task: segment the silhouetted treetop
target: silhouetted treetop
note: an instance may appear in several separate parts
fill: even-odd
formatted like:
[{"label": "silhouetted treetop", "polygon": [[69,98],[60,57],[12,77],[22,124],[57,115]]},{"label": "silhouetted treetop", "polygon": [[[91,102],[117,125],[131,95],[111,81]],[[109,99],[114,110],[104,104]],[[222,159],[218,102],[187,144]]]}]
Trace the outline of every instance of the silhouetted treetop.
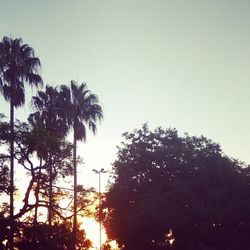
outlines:
[{"label": "silhouetted treetop", "polygon": [[[187,134],[179,136],[176,129],[164,129],[158,128],[151,132],[146,124],[140,129],[136,130],[132,133],[127,133],[123,135],[125,139],[118,149],[118,156],[113,165],[113,182],[107,195],[104,205],[109,211],[106,218],[106,224],[109,237],[116,240],[128,250],[137,249],[166,249],[170,248],[179,249],[245,249],[248,240],[247,233],[250,228],[250,216],[249,212],[250,202],[250,186],[249,169],[241,163],[226,156],[222,151],[219,145],[204,137],[191,136]],[[169,244],[175,238],[173,245]]]},{"label": "silhouetted treetop", "polygon": [[2,92],[5,99],[12,102],[12,104],[16,107],[23,105],[25,101],[25,97],[24,84],[26,82],[33,86],[38,86],[43,84],[42,78],[39,74],[40,65],[40,61],[38,57],[35,57],[34,51],[28,44],[24,44],[21,38],[12,39],[11,37],[4,36],[0,44],[0,71],[1,75],[0,80],[0,91]]}]

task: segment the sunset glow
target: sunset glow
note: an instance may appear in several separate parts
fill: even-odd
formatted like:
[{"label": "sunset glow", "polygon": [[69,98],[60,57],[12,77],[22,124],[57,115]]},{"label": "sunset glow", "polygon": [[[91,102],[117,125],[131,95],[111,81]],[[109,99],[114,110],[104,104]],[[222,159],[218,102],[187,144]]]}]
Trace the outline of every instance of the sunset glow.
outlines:
[{"label": "sunset glow", "polygon": [[[99,235],[100,229],[100,224],[94,218],[86,217],[82,220],[81,230],[82,229],[84,229],[86,233],[86,237],[91,241],[93,245],[90,249],[91,250],[95,250],[99,249],[100,243],[100,239]],[[109,241],[109,244],[112,250],[120,250],[120,248],[118,246],[116,241]],[[107,242],[107,238],[106,231],[104,227],[102,227],[102,244],[104,244]]]},{"label": "sunset glow", "polygon": [[1,2],[0,33],[0,250],[199,250],[204,249],[249,250],[250,211],[250,69],[250,0],[229,1],[167,0],[125,0],[27,1],[13,0]]},{"label": "sunset glow", "polygon": [[[93,250],[98,249],[99,249],[100,239],[99,235],[100,225],[94,218],[85,217],[82,222],[82,224],[81,228],[85,230],[87,238],[92,241],[93,247],[89,249]],[[105,230],[106,229],[102,227],[102,243],[105,243],[107,238]]]}]

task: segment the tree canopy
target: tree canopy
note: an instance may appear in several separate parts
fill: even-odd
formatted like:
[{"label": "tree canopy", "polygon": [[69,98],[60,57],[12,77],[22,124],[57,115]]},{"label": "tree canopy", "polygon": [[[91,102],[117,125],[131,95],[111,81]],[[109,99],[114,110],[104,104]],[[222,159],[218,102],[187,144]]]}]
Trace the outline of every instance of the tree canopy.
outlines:
[{"label": "tree canopy", "polygon": [[140,249],[230,249],[245,249],[248,245],[248,235],[250,228],[250,183],[249,168],[238,161],[231,159],[224,154],[219,145],[204,137],[188,136],[190,135],[179,136],[175,129],[164,129],[158,128],[151,132],[146,124],[140,129],[123,135],[125,139],[118,151],[117,159],[113,165],[113,181],[102,207],[107,209],[105,223],[109,237],[116,240],[125,250]]},{"label": "tree canopy", "polygon": [[[73,195],[70,187],[65,189],[60,187],[63,179],[73,175],[72,152],[73,145],[65,139],[52,135],[47,129],[32,123],[32,125],[24,122],[16,121],[13,139],[15,143],[14,157],[20,172],[22,168],[22,174],[27,176],[23,185],[27,187],[25,191],[19,194],[23,196],[22,203],[19,203],[20,210],[14,214],[14,246],[20,249],[33,249],[37,248],[42,249],[87,249],[90,244],[86,239],[85,233],[77,224],[76,233],[77,240],[75,248],[74,247],[71,228],[74,208],[72,204]],[[0,194],[5,195],[9,195],[10,191],[9,186],[9,168],[8,161],[10,157],[6,147],[4,151],[4,145],[9,142],[12,135],[10,131],[10,124],[4,121],[4,117],[0,116],[0,141],[1,145],[0,164]],[[8,204],[1,201],[0,208],[0,250],[4,247],[5,243],[9,244],[9,236],[10,232],[9,227],[10,221]],[[87,206],[93,203],[88,197],[93,190],[88,190],[77,186],[78,200],[76,206],[77,215],[88,215]],[[51,179],[53,183],[53,202],[51,208],[51,226],[46,219],[46,211],[50,206],[50,202],[51,196],[50,189]],[[14,190],[19,191],[16,185]],[[63,199],[64,204],[60,204]]]},{"label": "tree canopy", "polygon": [[21,38],[11,39],[13,38],[5,36],[0,43],[0,74],[1,72],[0,81],[0,91],[3,95],[6,100],[16,107],[22,106],[25,102],[25,92],[24,83],[26,82],[33,86],[38,86],[43,84],[42,78],[39,74],[40,62],[39,58],[34,56],[34,50],[28,44],[24,44]]},{"label": "tree canopy", "polygon": [[[25,83],[37,87],[43,85],[43,80],[39,73],[41,67],[39,58],[35,56],[34,50],[20,38],[14,39],[5,36],[0,43],[0,92],[6,101],[10,101],[10,123],[5,121],[5,116],[0,113],[0,196],[5,198],[9,195],[10,199],[9,205],[3,198],[0,204],[0,249],[6,248],[12,250],[17,249],[86,249],[90,246],[90,242],[85,240],[85,231],[80,229],[76,219],[78,215],[89,215],[90,211],[86,211],[86,207],[94,202],[88,196],[94,189],[86,189],[76,184],[77,177],[76,164],[82,160],[76,153],[76,140],[86,140],[86,126],[95,134],[97,127],[97,123],[103,116],[98,97],[90,91],[85,83],[78,85],[75,81],[71,81],[70,87],[63,85],[56,87],[46,85],[45,91],[39,90],[36,96],[32,96],[32,106],[34,113],[30,114],[27,123],[15,120],[14,109],[25,104]],[[28,187],[20,192],[15,182],[14,174],[16,168],[26,178],[22,185]],[[62,180],[66,177],[74,177],[73,186],[60,187]],[[74,137],[74,144],[67,142],[67,135],[73,127]],[[14,210],[14,199],[17,193],[24,198],[22,202],[18,202]],[[14,161],[17,166],[14,170]],[[64,205],[60,204],[63,198]]]},{"label": "tree canopy", "polygon": [[10,243],[10,250],[14,249],[13,243],[14,235],[14,143],[13,139],[14,135],[14,107],[18,107],[22,106],[25,102],[25,92],[24,83],[28,83],[32,86],[38,86],[43,84],[42,79],[38,72],[40,67],[40,59],[34,56],[34,51],[28,44],[24,44],[21,38],[17,39],[13,39],[10,37],[5,36],[0,43],[0,93],[2,93],[6,101],[10,101],[10,125],[11,135],[9,143],[10,143],[10,188],[9,186],[10,194],[10,235],[9,239]]}]

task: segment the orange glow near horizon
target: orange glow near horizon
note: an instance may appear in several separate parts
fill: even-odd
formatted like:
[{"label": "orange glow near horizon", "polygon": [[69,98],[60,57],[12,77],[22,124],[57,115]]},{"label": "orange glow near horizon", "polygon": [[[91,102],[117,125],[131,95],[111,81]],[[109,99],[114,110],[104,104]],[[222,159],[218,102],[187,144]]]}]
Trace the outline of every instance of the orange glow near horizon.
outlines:
[{"label": "orange glow near horizon", "polygon": [[[85,217],[82,219],[82,223],[81,228],[84,229],[86,233],[86,237],[91,241],[93,245],[89,250],[99,250],[100,242],[100,235],[99,237],[100,229],[100,224],[93,218],[89,217]],[[105,244],[106,240],[107,242],[107,237],[105,228],[103,226],[102,228],[102,244]],[[120,249],[115,241],[110,241],[109,243],[110,245],[112,250],[120,250]]]},{"label": "orange glow near horizon", "polygon": [[[90,250],[94,250],[99,249],[100,242],[100,238],[99,234],[100,230],[100,224],[93,218],[88,217],[84,217],[82,221],[82,225],[81,228],[85,230],[86,234],[86,237],[92,242],[93,246]],[[107,238],[105,230],[106,229],[102,227],[102,243],[105,243]]]}]

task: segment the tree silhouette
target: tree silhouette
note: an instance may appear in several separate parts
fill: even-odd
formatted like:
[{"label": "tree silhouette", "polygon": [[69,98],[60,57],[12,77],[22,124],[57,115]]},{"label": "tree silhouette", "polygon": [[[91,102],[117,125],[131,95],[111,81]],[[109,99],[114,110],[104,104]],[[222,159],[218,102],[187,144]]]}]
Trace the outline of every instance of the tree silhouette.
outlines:
[{"label": "tree silhouette", "polygon": [[[9,179],[9,168],[7,162],[9,158],[9,155],[6,154],[1,152],[0,155],[0,194],[5,193],[5,194],[9,194],[9,186],[10,188]],[[10,127],[8,123],[7,122],[3,122],[4,115],[0,114],[0,145],[3,145],[8,143],[10,138],[8,135],[9,133]]]},{"label": "tree silhouette", "polygon": [[[30,126],[29,124],[18,122],[15,125],[15,160],[18,162],[19,168],[23,167],[23,173],[26,174],[26,180],[27,188],[23,196],[21,209],[14,215],[15,223],[15,231],[16,233],[15,248],[23,228],[19,226],[28,220],[29,222],[33,221],[33,225],[35,226],[39,224],[39,215],[37,212],[38,208],[41,208],[40,212],[44,214],[44,210],[49,207],[48,197],[50,197],[48,190],[49,186],[48,184],[50,180],[48,173],[50,164],[53,165],[53,181],[69,176],[73,176],[72,160],[72,145],[62,139],[51,136],[46,130]],[[69,204],[73,197],[67,194],[69,193],[57,187],[55,194],[53,197],[53,212],[56,221],[70,221],[72,217],[68,216],[72,213],[72,209],[68,210],[68,209],[60,206],[60,199],[69,199]],[[1,241],[5,241],[7,236],[9,235],[9,228],[8,230],[9,219],[6,215],[6,210],[4,205],[0,211],[0,232]],[[0,122],[0,128],[2,129],[0,133],[0,142],[9,140],[10,136],[10,131],[9,126],[5,126],[5,123]],[[43,161],[38,162],[34,155],[39,152],[43,154]],[[81,210],[87,205],[88,201],[86,200],[85,193],[81,192],[85,200],[82,199]],[[4,162],[0,161],[0,169],[5,169]],[[1,174],[0,179],[5,180],[5,175],[0,171]],[[8,192],[8,190],[2,189],[0,190],[4,192]],[[53,242],[46,242],[47,245]],[[9,239],[6,243],[9,244]]]},{"label": "tree silhouette", "polygon": [[[27,224],[22,225],[23,236],[22,237],[17,244],[20,250],[34,250],[38,249],[43,250],[62,250],[66,249],[70,250],[74,248],[72,245],[73,241],[72,234],[70,228],[70,224],[66,222],[62,223],[55,223],[52,227],[53,233],[51,237],[50,232],[50,227],[45,224],[40,224],[35,226]],[[77,245],[77,249],[86,250],[91,246],[91,242],[86,239],[85,231],[78,228],[77,229],[78,240]]]},{"label": "tree silhouette", "polygon": [[[13,237],[15,231],[15,248],[24,249],[87,249],[89,242],[82,244],[84,236],[78,228],[77,217],[91,202],[88,198],[88,194],[93,191],[77,186],[77,141],[86,139],[87,126],[95,135],[98,121],[104,116],[97,96],[91,93],[85,83],[79,85],[72,80],[70,87],[62,85],[60,91],[47,85],[45,91],[38,91],[37,95],[32,98],[32,105],[35,112],[28,117],[29,124],[18,121],[14,122],[14,108],[22,106],[25,102],[25,83],[37,87],[43,84],[42,78],[39,74],[40,60],[34,54],[34,50],[28,45],[23,43],[22,39],[13,39],[5,36],[0,43],[0,90],[6,100],[10,102],[10,123],[3,122],[4,115],[0,114],[0,141],[2,150],[6,144],[10,144],[10,154],[6,153],[5,148],[0,154],[0,194],[10,195],[10,206],[2,201],[0,213],[0,249],[6,247],[10,250],[14,249]],[[24,194],[23,203],[19,211],[14,214],[14,159],[30,179],[27,179],[27,189]],[[74,174],[74,195],[70,194],[68,189],[54,186],[60,178],[71,175]],[[59,200],[66,197],[73,200],[73,214],[71,202],[65,207],[61,207]],[[44,212],[44,208],[48,209],[48,220],[41,224],[39,210]],[[68,143],[65,138],[72,127],[74,138],[73,145]],[[32,234],[36,232],[36,236],[29,238],[28,232]],[[68,230],[73,226],[73,234]],[[10,167],[6,164],[10,158]],[[47,241],[41,245],[41,239]],[[61,236],[64,230],[65,239]],[[72,164],[72,153],[73,155],[73,167]]]},{"label": "tree silhouette", "polygon": [[69,126],[73,128],[73,155],[74,177],[74,211],[73,230],[73,234],[76,235],[77,219],[77,163],[76,159],[77,151],[77,140],[86,140],[86,125],[95,135],[97,126],[96,127],[96,122],[102,119],[103,115],[102,109],[99,103],[98,97],[90,92],[87,88],[87,84],[83,83],[79,85],[74,81],[72,79],[71,83],[70,88],[64,85],[61,88],[60,97],[63,103],[65,113],[67,116],[67,121]]},{"label": "tree silhouette", "polygon": [[12,40],[14,39],[4,36],[0,45],[0,89],[5,99],[10,102],[10,124],[12,137],[10,143],[10,226],[11,230],[10,235],[10,249],[13,250],[13,226],[14,204],[14,199],[13,195],[14,191],[14,141],[13,137],[14,133],[14,107],[16,108],[23,105],[25,101],[25,97],[24,84],[26,82],[33,86],[37,86],[43,84],[42,79],[38,72],[40,65],[40,60],[34,56],[34,50],[26,44],[24,44],[21,38]]},{"label": "tree silhouette", "polygon": [[45,129],[53,136],[60,138],[64,138],[66,135],[69,129],[66,123],[67,122],[64,108],[63,103],[60,99],[59,93],[57,88],[47,85],[46,86],[45,91],[38,91],[36,96],[32,97],[32,107],[35,112],[31,114],[28,119],[30,123],[34,126],[40,127]]},{"label": "tree silhouette", "polygon": [[171,129],[164,130],[159,128],[151,132],[145,124],[142,128],[133,132],[124,134],[125,140],[118,152],[118,157],[113,166],[113,182],[103,204],[103,208],[108,208],[105,223],[109,238],[117,240],[120,245],[125,245],[125,250],[140,249],[193,249],[228,249],[248,249],[248,233],[250,229],[250,216],[249,212],[250,202],[250,180],[249,169],[238,161],[230,159],[222,153],[219,145],[204,137],[178,136],[177,130]]},{"label": "tree silhouette", "polygon": [[[47,85],[45,91],[38,91],[37,96],[32,97],[32,106],[35,112],[30,115],[28,119],[31,124],[35,127],[41,128],[47,130],[52,137],[59,138],[64,138],[68,130],[68,126],[66,126],[66,121],[64,121],[64,117],[63,106],[61,102],[60,104],[59,94],[56,88],[51,86]],[[48,158],[51,163],[49,166],[49,174],[50,178],[49,191],[49,208],[48,215],[49,225],[51,226],[52,221],[53,191],[53,173],[52,168],[53,168],[51,160],[52,156],[48,151],[45,155],[38,151],[38,155],[40,155],[40,159],[44,158],[44,156]]]}]

